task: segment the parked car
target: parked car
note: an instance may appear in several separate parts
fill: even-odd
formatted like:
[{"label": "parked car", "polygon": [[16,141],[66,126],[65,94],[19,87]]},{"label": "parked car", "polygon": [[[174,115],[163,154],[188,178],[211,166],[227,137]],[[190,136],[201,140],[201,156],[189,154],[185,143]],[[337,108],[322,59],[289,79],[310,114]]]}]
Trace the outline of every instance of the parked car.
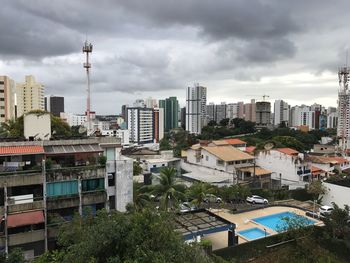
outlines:
[{"label": "parked car", "polygon": [[212,194],[207,194],[204,199],[203,201],[207,203],[212,203],[214,202],[218,203],[222,203],[222,198],[216,196]]},{"label": "parked car", "polygon": [[268,200],[259,196],[255,195],[251,195],[253,196],[248,196],[246,199],[247,202],[255,204],[266,204],[264,205],[268,204]]},{"label": "parked car", "polygon": [[179,204],[179,208],[180,212],[184,212],[193,211],[198,209],[198,207],[193,204],[189,202],[184,202]]},{"label": "parked car", "polygon": [[319,213],[324,216],[329,215],[330,215],[334,208],[330,206],[324,205],[325,206],[321,206],[319,209]]}]

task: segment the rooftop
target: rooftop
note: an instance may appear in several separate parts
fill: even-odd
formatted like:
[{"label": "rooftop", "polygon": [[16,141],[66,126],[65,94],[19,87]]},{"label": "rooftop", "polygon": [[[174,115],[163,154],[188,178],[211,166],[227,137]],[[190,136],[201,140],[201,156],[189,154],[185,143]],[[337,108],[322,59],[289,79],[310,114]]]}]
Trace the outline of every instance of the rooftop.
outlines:
[{"label": "rooftop", "polygon": [[273,149],[275,150],[288,155],[294,156],[299,154],[299,152],[291,148],[275,148],[277,149]]},{"label": "rooftop", "polygon": [[224,161],[230,161],[249,160],[254,159],[254,157],[233,147],[229,146],[215,146],[211,147],[201,147],[205,150],[214,155],[220,159]]},{"label": "rooftop", "polygon": [[233,139],[225,139],[226,142],[231,145],[235,145],[248,144],[244,141],[236,138],[231,138]]},{"label": "rooftop", "polygon": [[42,146],[34,145],[28,145],[26,146],[5,146],[1,147],[0,145],[0,156],[7,155],[5,156],[14,155],[25,155],[38,154],[42,154],[44,153],[44,149]]},{"label": "rooftop", "polygon": [[[268,175],[272,173],[272,171],[268,170],[258,166],[256,166],[255,169],[255,175],[258,176],[264,175]],[[251,172],[249,173],[254,174],[254,167],[244,167],[240,168],[237,168],[237,170],[244,172]]]},{"label": "rooftop", "polygon": [[342,164],[350,162],[347,159],[340,157],[321,156],[319,156],[309,155],[307,158],[310,161],[315,163],[328,164]]}]

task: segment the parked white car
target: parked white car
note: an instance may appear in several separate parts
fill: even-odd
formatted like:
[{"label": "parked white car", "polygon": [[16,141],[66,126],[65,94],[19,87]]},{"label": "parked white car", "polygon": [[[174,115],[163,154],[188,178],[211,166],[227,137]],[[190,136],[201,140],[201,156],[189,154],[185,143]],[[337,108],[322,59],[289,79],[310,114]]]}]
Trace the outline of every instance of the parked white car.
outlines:
[{"label": "parked white car", "polygon": [[212,203],[216,202],[217,203],[222,203],[222,199],[221,198],[216,196],[212,194],[207,194],[204,199],[203,201],[207,203]]},{"label": "parked white car", "polygon": [[256,195],[253,195],[246,198],[246,200],[247,202],[255,204],[268,204],[268,200]]},{"label": "parked white car", "polygon": [[333,210],[333,207],[325,205],[323,207],[322,205],[319,209],[319,213],[324,216],[329,215],[330,215]]}]

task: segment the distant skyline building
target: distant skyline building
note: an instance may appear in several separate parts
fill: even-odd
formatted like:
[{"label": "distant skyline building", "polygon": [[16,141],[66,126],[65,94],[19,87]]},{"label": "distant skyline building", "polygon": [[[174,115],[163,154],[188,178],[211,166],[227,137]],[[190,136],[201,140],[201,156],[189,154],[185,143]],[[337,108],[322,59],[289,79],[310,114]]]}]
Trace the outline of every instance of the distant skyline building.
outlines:
[{"label": "distant skyline building", "polygon": [[178,122],[179,104],[177,98],[178,97],[170,97],[163,100],[159,100],[159,108],[163,108],[164,110],[164,132],[168,132],[172,129],[178,128]]},{"label": "distant skyline building", "polygon": [[239,118],[244,118],[244,103],[242,102],[239,102],[235,103],[228,103],[227,106],[226,114],[226,118],[232,119]]},{"label": "distant skyline building", "polygon": [[274,105],[274,122],[273,122],[275,126],[279,126],[280,124],[284,122],[286,126],[289,126],[289,124],[290,108],[288,104],[288,103],[282,100],[275,100]]},{"label": "distant skyline building", "polygon": [[199,85],[200,84],[196,84],[192,87],[188,87],[186,94],[186,130],[194,134],[200,134],[205,123],[206,114],[207,92],[207,88]]},{"label": "distant skyline building", "polygon": [[338,116],[337,135],[339,138],[339,145],[341,149],[345,151],[350,148],[350,95],[348,87],[349,83],[350,73],[350,69],[347,67],[343,67],[339,69],[338,75],[339,79],[338,102]]},{"label": "distant skyline building", "polygon": [[186,107],[182,107],[180,113],[181,118],[180,116],[181,127],[185,130],[186,128]]},{"label": "distant skyline building", "polygon": [[244,104],[244,110],[243,115],[244,113],[244,118],[246,121],[257,122],[256,112],[257,112],[255,100],[256,99],[252,99],[250,103],[248,103]]},{"label": "distant skyline building", "polygon": [[64,97],[60,96],[50,96],[48,100],[49,101],[49,105],[47,106],[47,110],[48,110],[55,116],[60,117],[60,113],[63,112],[65,112],[64,105]]},{"label": "distant skyline building", "polygon": [[17,116],[19,117],[28,112],[35,110],[45,110],[44,91],[44,87],[41,83],[36,82],[34,76],[30,75],[25,77],[25,83],[17,83],[16,87],[17,105]]},{"label": "distant skyline building", "polygon": [[130,142],[141,144],[154,143],[154,118],[153,113],[154,113],[153,109],[140,107],[132,107],[127,109],[127,128],[130,133]]},{"label": "distant skyline building", "polygon": [[15,104],[15,90],[16,88],[14,80],[11,79],[7,76],[0,76],[0,123],[3,123],[16,117]]},{"label": "distant skyline building", "polygon": [[146,108],[157,108],[159,106],[157,100],[158,99],[153,99],[152,97],[148,97],[150,98],[147,98],[144,100],[144,104]]},{"label": "distant skyline building", "polygon": [[270,126],[271,122],[271,103],[266,101],[260,101],[255,103],[256,107],[256,124],[257,128],[263,128],[263,127],[267,128]]},{"label": "distant skyline building", "polygon": [[162,108],[154,108],[153,110],[154,114],[153,116],[154,134],[154,138],[156,142],[158,142],[164,138],[164,109]]}]

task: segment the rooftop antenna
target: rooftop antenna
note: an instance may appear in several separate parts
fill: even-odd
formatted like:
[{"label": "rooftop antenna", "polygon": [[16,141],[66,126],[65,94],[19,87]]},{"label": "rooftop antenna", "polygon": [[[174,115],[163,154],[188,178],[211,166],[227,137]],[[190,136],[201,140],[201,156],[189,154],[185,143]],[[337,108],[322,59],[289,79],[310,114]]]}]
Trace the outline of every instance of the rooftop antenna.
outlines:
[{"label": "rooftop antenna", "polygon": [[83,53],[87,54],[86,55],[86,61],[83,65],[83,66],[86,70],[87,78],[87,97],[86,108],[87,122],[87,126],[88,134],[90,134],[92,129],[91,124],[91,116],[90,111],[91,113],[90,90],[90,73],[91,63],[89,63],[89,54],[93,52],[92,51],[93,47],[91,43],[88,43],[87,38],[82,49]]}]

